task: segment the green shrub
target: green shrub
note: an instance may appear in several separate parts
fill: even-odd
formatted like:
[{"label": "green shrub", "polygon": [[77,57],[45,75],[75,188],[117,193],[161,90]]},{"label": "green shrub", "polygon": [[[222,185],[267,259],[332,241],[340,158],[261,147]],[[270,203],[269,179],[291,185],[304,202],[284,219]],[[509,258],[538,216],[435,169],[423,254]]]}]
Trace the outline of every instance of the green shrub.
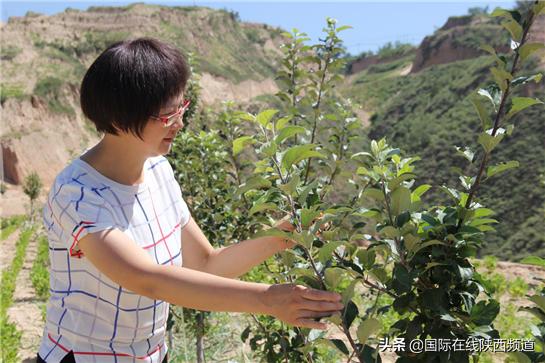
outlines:
[{"label": "green shrub", "polygon": [[49,296],[49,273],[48,269],[49,265],[49,255],[48,240],[46,236],[40,236],[38,239],[38,247],[37,256],[32,266],[30,274],[31,280],[36,292],[37,297],[41,300],[47,300]]},{"label": "green shrub", "polygon": [[520,277],[517,276],[516,278],[510,281],[509,282],[507,288],[508,292],[513,296],[517,297],[521,297],[525,296],[528,291],[529,287],[525,280]]},{"label": "green shrub", "polygon": [[24,98],[25,95],[22,86],[21,86],[17,84],[9,84],[3,83],[1,84],[0,85],[0,103],[4,103],[7,99],[11,98],[20,99]]},{"label": "green shrub", "polygon": [[18,362],[17,356],[18,352],[20,337],[21,335],[13,324],[9,323],[7,317],[7,311],[13,301],[13,294],[15,290],[15,285],[16,279],[22,267],[26,254],[26,250],[35,230],[31,228],[22,232],[16,243],[16,249],[15,256],[10,266],[2,272],[1,278],[0,303],[0,325],[2,349],[1,352],[2,358],[2,362]]},{"label": "green shrub", "polygon": [[38,80],[34,88],[33,93],[38,96],[42,97],[48,101],[48,106],[51,111],[58,114],[66,114],[71,116],[75,116],[75,111],[70,105],[66,103],[62,94],[62,87],[65,82],[57,77],[51,76],[46,77],[46,78]]},{"label": "green shrub", "polygon": [[377,52],[377,56],[381,58],[386,58],[402,56],[406,55],[413,51],[415,48],[414,46],[408,43],[404,43],[397,41],[395,43],[389,42],[383,46],[379,48]]},{"label": "green shrub", "polygon": [[2,241],[8,238],[11,233],[12,233],[19,228],[22,223],[24,222],[26,217],[21,215],[17,215],[19,216],[14,216],[7,218],[2,218],[0,224],[0,241]]},{"label": "green shrub", "polygon": [[483,258],[484,265],[488,270],[492,270],[496,268],[497,264],[497,257],[490,255],[486,256]]},{"label": "green shrub", "polygon": [[22,49],[16,46],[10,45],[8,45],[1,48],[0,49],[0,59],[3,60],[11,60],[21,53]]}]

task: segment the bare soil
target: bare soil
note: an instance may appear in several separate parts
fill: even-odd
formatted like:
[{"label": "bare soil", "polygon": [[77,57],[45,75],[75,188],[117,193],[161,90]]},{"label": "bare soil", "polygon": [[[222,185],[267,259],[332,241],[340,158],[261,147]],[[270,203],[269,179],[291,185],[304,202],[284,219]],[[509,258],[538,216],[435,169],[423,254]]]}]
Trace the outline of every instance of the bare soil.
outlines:
[{"label": "bare soil", "polygon": [[24,362],[34,362],[36,357],[42,335],[44,324],[41,313],[40,307],[43,302],[39,301],[36,297],[35,291],[30,278],[30,272],[37,255],[37,245],[38,239],[34,237],[29,241],[23,266],[16,279],[16,287],[13,298],[13,305],[7,310],[8,319],[15,324],[18,330],[22,332],[21,340],[19,350],[19,358]]}]

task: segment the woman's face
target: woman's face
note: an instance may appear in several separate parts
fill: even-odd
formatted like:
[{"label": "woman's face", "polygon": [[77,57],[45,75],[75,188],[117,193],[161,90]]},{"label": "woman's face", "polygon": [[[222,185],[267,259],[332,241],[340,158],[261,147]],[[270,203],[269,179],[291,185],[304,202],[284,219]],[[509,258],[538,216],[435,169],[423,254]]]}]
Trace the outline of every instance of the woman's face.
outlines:
[{"label": "woman's face", "polygon": [[[181,118],[168,127],[165,127],[162,121],[152,118],[148,122],[144,128],[142,134],[143,141],[151,154],[154,156],[167,154],[171,148],[173,140],[180,129],[184,127]],[[174,114],[179,108],[183,101],[183,93],[178,97],[174,98],[163,106],[158,116],[167,116]]]}]

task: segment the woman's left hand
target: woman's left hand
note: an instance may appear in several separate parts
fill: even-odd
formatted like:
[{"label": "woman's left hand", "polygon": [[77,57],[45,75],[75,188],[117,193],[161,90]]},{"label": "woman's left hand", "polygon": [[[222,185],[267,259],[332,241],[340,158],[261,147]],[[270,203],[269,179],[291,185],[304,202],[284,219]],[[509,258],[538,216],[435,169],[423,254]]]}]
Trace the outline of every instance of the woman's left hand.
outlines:
[{"label": "woman's left hand", "polygon": [[[286,232],[292,232],[295,230],[295,226],[290,222],[290,216],[288,215],[276,222],[273,227]],[[285,238],[282,238],[282,242],[285,246],[285,248],[291,248],[295,246],[296,244],[293,240]]]},{"label": "woman's left hand", "polygon": [[290,222],[290,217],[291,216],[287,215],[275,223],[273,227],[281,230],[287,232],[292,232],[295,230],[295,226]]}]

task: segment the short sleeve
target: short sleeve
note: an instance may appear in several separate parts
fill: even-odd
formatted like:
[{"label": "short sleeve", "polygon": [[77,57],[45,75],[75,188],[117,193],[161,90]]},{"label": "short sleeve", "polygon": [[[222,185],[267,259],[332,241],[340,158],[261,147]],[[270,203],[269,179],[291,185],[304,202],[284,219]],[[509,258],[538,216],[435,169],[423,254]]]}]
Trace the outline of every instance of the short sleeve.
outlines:
[{"label": "short sleeve", "polygon": [[115,221],[111,208],[101,196],[95,191],[79,184],[70,184],[61,184],[50,196],[48,205],[51,213],[51,219],[56,228],[58,238],[58,242],[67,247],[69,251],[70,256],[79,258],[83,257],[83,253],[78,246],[78,242],[87,234],[115,228]]},{"label": "short sleeve", "polygon": [[177,211],[180,217],[180,227],[183,229],[187,224],[191,218],[191,214],[187,204],[184,199],[182,190],[177,180],[172,167],[166,158],[164,159],[168,162],[164,162],[167,176],[168,174],[168,179],[170,179],[170,184],[169,193],[174,193],[174,198],[179,201]]},{"label": "short sleeve", "polygon": [[188,207],[182,195],[180,189],[180,195],[181,203],[180,207],[181,211],[181,218],[180,225],[182,229],[186,226],[189,221],[191,217],[191,215]]}]

